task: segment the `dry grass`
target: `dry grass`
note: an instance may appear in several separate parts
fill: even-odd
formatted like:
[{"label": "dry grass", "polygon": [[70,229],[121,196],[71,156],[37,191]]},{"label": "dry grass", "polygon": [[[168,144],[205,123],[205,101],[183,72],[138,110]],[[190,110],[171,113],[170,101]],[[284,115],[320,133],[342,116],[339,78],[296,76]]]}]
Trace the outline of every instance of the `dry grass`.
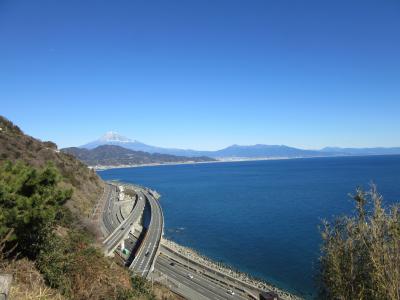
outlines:
[{"label": "dry grass", "polygon": [[[124,299],[153,299],[151,293],[138,293],[132,288],[130,275],[127,270],[104,256],[89,243],[82,241],[77,242],[71,246],[67,241],[69,228],[57,227],[55,232],[60,241],[61,247],[49,255],[41,270],[38,261],[34,262],[25,258],[12,260],[5,258],[4,243],[7,238],[0,239],[0,271],[12,274],[14,279],[12,284],[10,298],[14,300],[46,299],[88,299],[92,300],[101,299],[117,299],[121,291],[128,291],[132,295]],[[87,230],[91,230],[89,222],[84,222],[90,214],[95,204],[102,194],[104,184],[94,171],[70,155],[58,151],[56,144],[49,142],[42,142],[24,134],[20,129],[0,115],[0,163],[9,160],[14,162],[20,160],[34,167],[42,167],[51,161],[60,172],[63,178],[61,187],[72,187],[74,191],[72,198],[67,204],[71,211],[81,219],[80,226]],[[183,299],[162,286],[156,285],[153,290],[157,299],[167,300],[178,300]],[[62,282],[53,282],[53,287],[57,286],[59,290],[48,287],[50,275],[54,275],[53,279],[63,278],[67,285],[62,287]],[[38,268],[46,275],[46,279],[38,270]],[[46,274],[45,270],[54,272]],[[72,228],[72,224],[64,224]],[[54,245],[50,243],[47,248]],[[71,222],[76,221],[72,217]],[[66,250],[69,245],[71,249]],[[67,265],[67,269],[62,268]]]},{"label": "dry grass", "polygon": [[165,286],[159,283],[155,283],[153,287],[153,291],[154,295],[157,300],[183,300],[186,299],[182,297],[173,292]]},{"label": "dry grass", "polygon": [[321,296],[326,299],[395,299],[400,300],[400,205],[394,205],[389,209],[385,209],[382,204],[382,198],[378,193],[374,185],[368,193],[358,190],[354,198],[356,205],[356,215],[352,217],[345,217],[337,219],[333,224],[326,223],[322,232],[323,241],[321,263]]},{"label": "dry grass", "polygon": [[43,142],[24,134],[19,128],[5,118],[0,115],[0,128],[3,128],[0,132],[0,162],[9,160],[14,162],[20,160],[34,167],[44,167],[48,162],[52,162],[59,170],[64,179],[61,184],[61,187],[73,188],[74,192],[72,198],[67,204],[70,209],[81,217],[88,217],[90,213],[103,191],[103,183],[94,171],[90,169],[84,164],[76,159],[71,155],[60,152],[55,144],[50,142]]},{"label": "dry grass", "polygon": [[65,299],[57,291],[46,286],[43,276],[39,273],[35,266],[34,262],[25,259],[15,260],[17,259],[10,260],[6,259],[7,254],[5,251],[5,243],[11,234],[11,232],[0,240],[0,273],[13,274],[13,278],[9,298],[15,300],[48,300],[52,299],[57,300],[61,300]]},{"label": "dry grass", "polygon": [[9,262],[5,267],[3,271],[7,273],[13,274],[13,280],[10,293],[10,299],[17,300],[51,300],[49,299],[59,300],[66,299],[57,291],[46,286],[45,282],[42,276],[38,271],[35,266],[34,262],[30,261],[27,259],[22,259]]},{"label": "dry grass", "polygon": [[[71,274],[74,283],[72,299],[116,299],[117,291],[122,289],[131,290],[130,276],[125,268],[119,266],[111,260],[104,258],[97,258],[95,262],[85,259],[88,257],[81,257],[74,263],[79,265],[78,271]],[[61,300],[68,299],[57,290],[47,286],[43,276],[37,269],[35,263],[25,258],[17,260],[9,260],[5,258],[4,249],[4,243],[7,238],[3,238],[0,242],[0,272],[14,275],[9,297],[14,300]],[[154,298],[150,295],[138,295],[133,299],[142,300],[154,299],[161,300],[183,300],[183,298],[169,290],[168,288],[157,283],[153,286],[152,291]],[[58,227],[57,234],[65,237],[66,232]]]}]

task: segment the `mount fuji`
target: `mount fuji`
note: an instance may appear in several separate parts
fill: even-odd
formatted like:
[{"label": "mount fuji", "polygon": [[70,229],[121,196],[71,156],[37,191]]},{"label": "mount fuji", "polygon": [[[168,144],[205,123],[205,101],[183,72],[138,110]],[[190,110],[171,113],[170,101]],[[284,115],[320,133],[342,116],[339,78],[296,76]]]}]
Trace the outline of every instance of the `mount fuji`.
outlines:
[{"label": "mount fuji", "polygon": [[81,146],[78,148],[93,149],[99,146],[106,145],[115,145],[132,150],[137,151],[141,151],[150,153],[154,153],[167,154],[181,156],[203,156],[205,151],[187,150],[183,149],[167,148],[158,147],[145,144],[139,141],[128,138],[113,131],[109,131],[102,136],[98,139]]},{"label": "mount fuji", "polygon": [[384,148],[347,148],[329,147],[318,150],[309,150],[296,148],[283,145],[271,145],[259,144],[246,146],[240,145],[232,145],[223,149],[215,151],[202,151],[187,149],[166,148],[148,145],[136,140],[130,139],[111,130],[98,139],[87,144],[80,146],[80,148],[91,149],[104,145],[114,145],[136,151],[141,151],[151,153],[165,154],[178,156],[195,157],[199,157],[204,156],[219,159],[246,158],[250,159],[265,158],[293,158],[343,156],[366,155],[391,155],[400,154],[400,147]]}]

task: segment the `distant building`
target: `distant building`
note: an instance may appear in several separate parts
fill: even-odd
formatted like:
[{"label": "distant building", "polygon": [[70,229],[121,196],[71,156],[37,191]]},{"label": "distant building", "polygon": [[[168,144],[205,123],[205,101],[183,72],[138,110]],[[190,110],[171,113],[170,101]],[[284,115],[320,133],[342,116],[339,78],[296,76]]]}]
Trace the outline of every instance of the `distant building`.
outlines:
[{"label": "distant building", "polygon": [[259,299],[262,300],[278,300],[280,299],[278,295],[274,292],[262,292],[261,294],[260,292]]}]

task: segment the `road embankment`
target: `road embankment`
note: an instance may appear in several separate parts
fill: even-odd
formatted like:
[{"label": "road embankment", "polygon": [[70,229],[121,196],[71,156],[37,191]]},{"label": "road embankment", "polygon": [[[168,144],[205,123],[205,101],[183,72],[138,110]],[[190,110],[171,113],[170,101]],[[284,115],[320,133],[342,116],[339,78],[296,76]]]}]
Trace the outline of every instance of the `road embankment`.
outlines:
[{"label": "road embankment", "polygon": [[186,260],[190,260],[190,262],[213,273],[220,273],[224,277],[229,278],[229,280],[235,282],[239,285],[251,290],[255,289],[265,291],[273,291],[278,294],[281,299],[288,300],[298,300],[303,299],[297,296],[286,291],[280,289],[273,285],[263,281],[255,279],[248,275],[248,274],[233,270],[226,266],[219,264],[204,256],[192,249],[185,247],[167,239],[163,238],[162,241],[162,248],[173,253]]}]

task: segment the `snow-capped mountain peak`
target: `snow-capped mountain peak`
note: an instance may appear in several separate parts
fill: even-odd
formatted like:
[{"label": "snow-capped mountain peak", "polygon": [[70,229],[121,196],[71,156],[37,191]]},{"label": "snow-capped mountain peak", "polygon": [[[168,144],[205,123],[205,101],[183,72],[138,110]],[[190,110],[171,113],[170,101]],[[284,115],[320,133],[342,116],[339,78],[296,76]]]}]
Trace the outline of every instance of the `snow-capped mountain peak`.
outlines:
[{"label": "snow-capped mountain peak", "polygon": [[134,141],[113,131],[108,131],[110,132],[106,132],[99,140],[99,141],[104,142],[132,142]]}]

